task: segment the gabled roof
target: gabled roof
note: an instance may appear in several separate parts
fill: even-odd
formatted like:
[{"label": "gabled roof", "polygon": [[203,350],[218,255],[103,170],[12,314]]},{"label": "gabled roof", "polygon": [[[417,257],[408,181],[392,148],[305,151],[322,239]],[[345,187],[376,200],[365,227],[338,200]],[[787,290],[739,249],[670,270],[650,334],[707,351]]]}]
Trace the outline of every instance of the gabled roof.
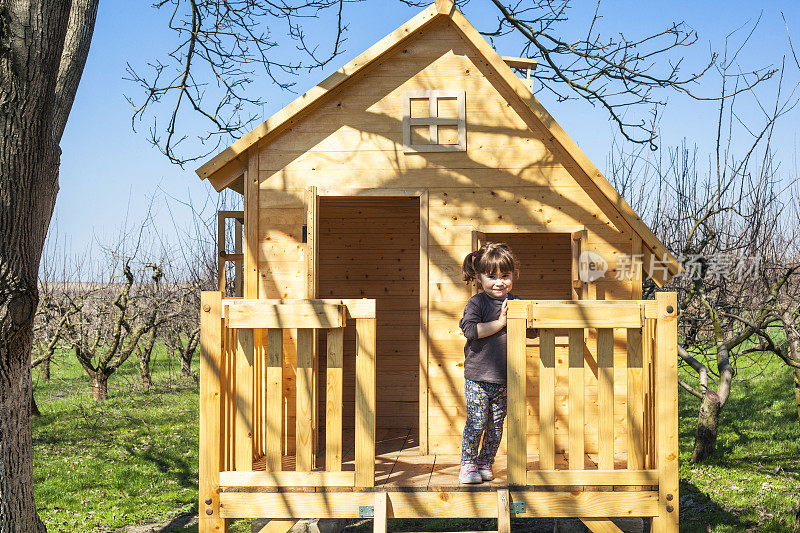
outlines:
[{"label": "gabled roof", "polygon": [[454,6],[452,0],[438,0],[353,60],[208,161],[196,170],[201,179],[208,179],[218,191],[230,186],[243,174],[247,167],[247,160],[242,156],[254,145],[277,135],[332,91],[373,63],[379,61],[391,50],[400,45],[420,30],[443,18],[448,17],[461,34],[485,59],[506,85],[512,95],[522,103],[526,116],[521,116],[530,126],[544,133],[552,148],[575,172],[574,178],[583,185],[593,185],[598,194],[592,194],[591,187],[587,187],[590,196],[600,206],[610,207],[630,229],[641,237],[648,252],[664,263],[670,273],[653,280],[660,285],[681,270],[680,265],[648,227],[533,95],[523,80],[518,77],[489,44]]}]

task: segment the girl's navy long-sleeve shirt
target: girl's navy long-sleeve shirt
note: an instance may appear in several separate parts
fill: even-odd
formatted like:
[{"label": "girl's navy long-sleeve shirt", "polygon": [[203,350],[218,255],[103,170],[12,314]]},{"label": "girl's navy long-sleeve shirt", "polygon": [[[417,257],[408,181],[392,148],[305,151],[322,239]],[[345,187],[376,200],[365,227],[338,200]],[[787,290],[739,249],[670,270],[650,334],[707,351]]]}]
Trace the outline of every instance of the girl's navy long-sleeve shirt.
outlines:
[{"label": "girl's navy long-sleeve shirt", "polygon": [[[478,338],[477,333],[477,324],[495,321],[499,318],[503,300],[493,298],[484,292],[480,292],[469,299],[465,307],[463,316],[459,324],[462,331],[467,340],[464,350],[465,355],[464,372],[465,378],[474,381],[481,381],[500,384],[507,383],[507,328],[505,327],[490,336]],[[505,298],[511,300],[520,299],[516,296],[510,293]]]}]

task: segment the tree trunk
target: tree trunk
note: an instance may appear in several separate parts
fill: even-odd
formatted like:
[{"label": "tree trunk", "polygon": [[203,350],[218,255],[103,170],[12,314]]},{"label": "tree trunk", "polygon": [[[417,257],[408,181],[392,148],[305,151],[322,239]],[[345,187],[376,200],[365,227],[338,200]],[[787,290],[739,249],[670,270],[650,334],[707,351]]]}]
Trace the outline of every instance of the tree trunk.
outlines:
[{"label": "tree trunk", "polygon": [[[32,441],[30,416],[32,404],[31,350],[33,321],[38,301],[37,277],[46,234],[52,214],[58,189],[59,142],[79,79],[94,22],[93,16],[84,17],[84,24],[70,30],[79,31],[82,48],[68,51],[63,66],[69,66],[71,75],[63,77],[57,88],[70,18],[71,2],[62,0],[4,0],[0,5],[0,532],[38,532],[46,530],[36,511],[33,488]],[[56,117],[64,117],[55,131]]]},{"label": "tree trunk", "polygon": [[149,365],[149,361],[145,362],[140,361],[140,374],[142,382],[143,387],[148,388],[152,387],[152,379],[150,370]]},{"label": "tree trunk", "polygon": [[108,379],[109,375],[101,372],[96,372],[92,379],[93,390],[92,388],[93,398],[96,401],[103,401],[108,399]]},{"label": "tree trunk", "polygon": [[[787,355],[789,360],[800,365],[800,329],[794,321],[794,317],[791,310],[787,310],[782,317],[787,343]],[[793,367],[794,387],[794,395],[796,407],[798,415],[798,422],[800,425],[800,369],[797,365]]]},{"label": "tree trunk", "polygon": [[701,462],[714,454],[718,431],[719,418],[722,408],[722,404],[718,395],[714,391],[707,391],[700,408],[699,413],[697,430],[693,454],[690,460],[693,463]]},{"label": "tree trunk", "polygon": [[181,367],[181,377],[189,377],[191,374],[191,362],[193,353],[187,350],[185,351],[181,351],[180,357]]},{"label": "tree trunk", "polygon": [[49,381],[51,378],[51,356],[48,356],[42,361],[41,368],[42,366],[40,375],[43,380]]},{"label": "tree trunk", "polygon": [[794,376],[794,394],[797,412],[798,414],[798,422],[800,425],[800,368],[794,368],[793,374]]}]

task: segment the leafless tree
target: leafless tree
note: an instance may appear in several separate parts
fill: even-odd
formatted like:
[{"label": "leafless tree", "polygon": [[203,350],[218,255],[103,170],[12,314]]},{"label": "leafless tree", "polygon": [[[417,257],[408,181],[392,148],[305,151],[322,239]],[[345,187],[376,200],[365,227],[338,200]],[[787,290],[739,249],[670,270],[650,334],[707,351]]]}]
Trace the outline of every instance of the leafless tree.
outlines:
[{"label": "leafless tree", "polygon": [[[739,86],[752,87],[752,80],[738,72],[732,75],[727,69],[735,64],[735,58],[722,58],[721,95],[731,92],[732,96],[718,99],[717,130],[713,153],[707,168],[699,161],[697,149],[684,145],[652,158],[643,166],[636,163],[649,157],[640,150],[612,160],[616,184],[646,218],[656,233],[683,265],[685,272],[666,287],[679,292],[681,343],[679,354],[682,364],[695,375],[695,383],[680,380],[681,386],[701,400],[692,462],[702,461],[714,453],[722,409],[729,398],[737,367],[769,348],[770,330],[780,318],[784,292],[797,286],[796,275],[800,264],[777,252],[787,222],[784,213],[788,191],[796,182],[779,168],[772,143],[772,136],[776,123],[794,109],[798,102],[795,90],[785,91],[780,77],[776,77],[770,105],[764,105],[764,95],[755,91],[741,92]],[[761,110],[761,119],[737,128],[742,118],[737,109],[743,98]],[[633,177],[633,168],[645,168],[645,175]]]}]

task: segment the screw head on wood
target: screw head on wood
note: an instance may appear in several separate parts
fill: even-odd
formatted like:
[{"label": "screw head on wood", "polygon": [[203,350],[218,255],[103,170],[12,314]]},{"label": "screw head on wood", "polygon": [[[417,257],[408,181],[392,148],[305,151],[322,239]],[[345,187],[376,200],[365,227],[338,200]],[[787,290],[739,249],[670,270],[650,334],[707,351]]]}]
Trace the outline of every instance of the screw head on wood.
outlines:
[{"label": "screw head on wood", "polygon": [[669,493],[666,495],[666,499],[669,501],[672,501],[674,497],[673,494]]},{"label": "screw head on wood", "polygon": [[673,306],[669,305],[666,308],[667,313],[672,313],[674,310]]},{"label": "screw head on wood", "polygon": [[208,515],[212,515],[213,513],[213,509],[211,508],[207,508],[206,510],[206,514]]},{"label": "screw head on wood", "polygon": [[667,512],[671,513],[672,512],[674,511],[674,507],[671,505],[667,505],[666,508]]},{"label": "screw head on wood", "polygon": [[[207,497],[205,500],[205,502],[207,505],[211,505],[213,500],[212,499],[211,497]],[[668,497],[668,499],[672,499],[670,498]]]},{"label": "screw head on wood", "polygon": [[206,312],[210,312],[210,305],[207,304],[203,306],[203,310]]}]

